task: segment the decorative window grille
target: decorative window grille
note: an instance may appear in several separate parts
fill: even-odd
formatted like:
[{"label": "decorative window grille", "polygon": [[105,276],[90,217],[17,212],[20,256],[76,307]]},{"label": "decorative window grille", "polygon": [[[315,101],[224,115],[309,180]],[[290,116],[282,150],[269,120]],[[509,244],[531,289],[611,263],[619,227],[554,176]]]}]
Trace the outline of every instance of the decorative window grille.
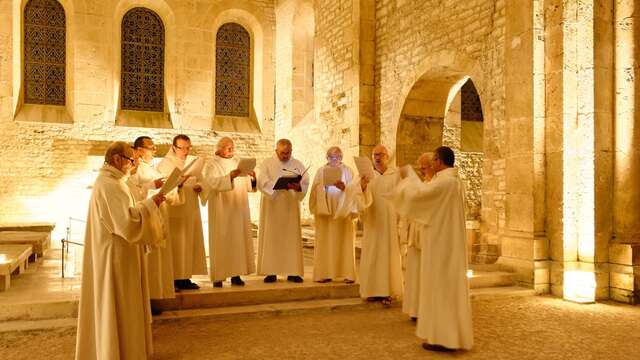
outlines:
[{"label": "decorative window grille", "polygon": [[28,104],[59,105],[65,105],[65,58],[66,54],[65,29],[66,22],[64,9],[57,0],[30,0],[26,5],[23,13],[24,21],[24,102]]},{"label": "decorative window grille", "polygon": [[226,23],[218,30],[216,40],[216,114],[221,115],[245,117],[249,117],[250,83],[250,38],[249,34],[241,25],[234,23]]},{"label": "decorative window grille", "polygon": [[461,91],[461,119],[467,121],[483,121],[483,116],[481,102],[478,94],[473,82],[469,80],[462,86]]},{"label": "decorative window grille", "polygon": [[121,78],[121,107],[125,110],[152,111],[162,112],[164,108],[164,26],[159,16],[149,9],[139,7],[129,10],[122,19]]}]

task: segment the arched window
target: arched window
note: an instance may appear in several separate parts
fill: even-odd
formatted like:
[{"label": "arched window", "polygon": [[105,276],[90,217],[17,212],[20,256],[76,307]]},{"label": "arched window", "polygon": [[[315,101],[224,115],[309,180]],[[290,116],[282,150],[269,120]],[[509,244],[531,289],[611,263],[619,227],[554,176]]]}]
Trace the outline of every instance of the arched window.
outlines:
[{"label": "arched window", "polygon": [[216,114],[230,116],[249,117],[250,91],[250,38],[249,34],[241,25],[234,23],[227,23],[220,27],[217,33],[216,40]]},{"label": "arched window", "polygon": [[24,103],[29,104],[54,105],[65,105],[65,16],[64,9],[57,0],[31,0],[25,5],[24,16]]},{"label": "arched window", "polygon": [[129,10],[122,19],[121,80],[121,109],[126,110],[151,111],[163,112],[164,108],[164,45],[165,41],[164,26],[159,16],[154,12],[148,9],[139,7]]}]

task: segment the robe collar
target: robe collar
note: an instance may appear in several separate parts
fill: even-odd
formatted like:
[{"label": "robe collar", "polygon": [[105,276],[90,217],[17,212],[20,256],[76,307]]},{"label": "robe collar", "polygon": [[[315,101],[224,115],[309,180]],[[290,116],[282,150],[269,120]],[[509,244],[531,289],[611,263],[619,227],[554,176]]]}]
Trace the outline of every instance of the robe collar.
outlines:
[{"label": "robe collar", "polygon": [[381,174],[374,166],[374,172],[379,176],[386,175],[390,175],[396,173],[398,169],[394,167],[389,166],[385,171],[385,172]]},{"label": "robe collar", "polygon": [[102,168],[100,169],[100,173],[102,173],[117,180],[126,180],[126,174],[111,165],[107,164],[104,164]]},{"label": "robe collar", "polygon": [[180,168],[178,169],[183,169],[186,164],[186,163],[189,158],[189,156],[188,155],[186,160],[184,160],[180,159],[175,152],[175,151],[172,145],[171,147],[165,156],[165,158],[169,160],[174,166]]},{"label": "robe collar", "polygon": [[457,178],[458,176],[458,170],[456,167],[452,167],[450,168],[449,168],[442,170],[434,175],[434,178],[439,177],[452,177]]}]

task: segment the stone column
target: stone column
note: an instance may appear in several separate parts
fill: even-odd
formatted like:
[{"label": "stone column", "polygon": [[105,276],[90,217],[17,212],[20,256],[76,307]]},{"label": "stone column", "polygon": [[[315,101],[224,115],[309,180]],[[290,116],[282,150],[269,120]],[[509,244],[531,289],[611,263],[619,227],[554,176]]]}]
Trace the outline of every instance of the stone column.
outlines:
[{"label": "stone column", "polygon": [[610,292],[613,299],[626,302],[638,302],[640,291],[640,249],[638,245],[640,241],[640,192],[640,125],[638,108],[640,99],[638,94],[640,83],[637,79],[640,74],[637,60],[640,52],[640,26],[638,22],[640,15],[640,0],[620,0],[615,2],[614,10],[615,66],[614,74],[615,100],[615,129],[613,207],[613,219],[614,241],[610,248],[610,256],[611,270],[610,275],[611,287]]},{"label": "stone column", "polygon": [[361,0],[358,2],[360,15],[359,68],[359,147],[360,156],[370,156],[374,146],[380,141],[379,121],[376,121],[374,96],[375,92],[375,86],[374,77],[376,56],[375,55],[375,12],[376,6],[374,0]]},{"label": "stone column", "polygon": [[542,66],[545,57],[535,56],[543,50],[539,41],[540,23],[542,17],[536,16],[542,9],[539,0],[529,2],[507,3],[506,10],[507,27],[506,32],[506,93],[510,94],[505,100],[508,135],[508,152],[506,156],[506,230],[500,234],[501,244],[501,256],[498,263],[517,272],[517,279],[520,284],[534,288],[539,292],[547,292],[549,288],[547,242],[544,231],[544,146],[544,78],[540,79],[544,74]]}]

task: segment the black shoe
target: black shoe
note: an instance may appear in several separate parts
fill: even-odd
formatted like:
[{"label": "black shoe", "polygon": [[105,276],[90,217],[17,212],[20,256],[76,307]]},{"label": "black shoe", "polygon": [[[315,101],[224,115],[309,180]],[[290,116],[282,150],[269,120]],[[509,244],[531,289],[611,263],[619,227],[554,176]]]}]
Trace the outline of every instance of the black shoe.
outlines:
[{"label": "black shoe", "polygon": [[413,322],[417,322],[417,317],[411,317],[411,321]]},{"label": "black shoe", "polygon": [[232,277],[231,278],[231,283],[232,285],[243,286],[245,285],[245,283],[241,278],[240,276],[234,276]]},{"label": "black shoe", "polygon": [[153,316],[157,316],[161,314],[162,314],[163,311],[161,310],[162,309],[156,308],[152,306],[151,308],[151,312]]},{"label": "black shoe", "polygon": [[434,345],[426,343],[423,343],[422,346],[425,350],[439,352],[455,352],[456,350],[457,349],[452,349],[445,347],[441,345]]},{"label": "black shoe", "polygon": [[277,281],[277,276],[275,275],[269,275],[265,277],[264,280],[265,283],[272,283]]},{"label": "black shoe", "polygon": [[324,278],[326,279],[322,279],[315,282],[321,283],[325,283],[330,282],[333,280],[329,278]]},{"label": "black shoe", "polygon": [[301,283],[303,282],[303,278],[299,276],[288,276],[287,279],[287,281],[290,281],[296,283]]},{"label": "black shoe", "polygon": [[184,280],[180,280],[179,288],[181,289],[190,290],[195,290],[200,289],[199,284],[198,286],[195,282],[194,284],[190,279],[182,279]]},{"label": "black shoe", "polygon": [[223,282],[221,281],[214,281],[213,284],[214,287],[222,288],[223,286]]},{"label": "black shoe", "polygon": [[347,284],[352,284],[356,281],[354,280],[348,279],[344,279],[344,282]]}]

